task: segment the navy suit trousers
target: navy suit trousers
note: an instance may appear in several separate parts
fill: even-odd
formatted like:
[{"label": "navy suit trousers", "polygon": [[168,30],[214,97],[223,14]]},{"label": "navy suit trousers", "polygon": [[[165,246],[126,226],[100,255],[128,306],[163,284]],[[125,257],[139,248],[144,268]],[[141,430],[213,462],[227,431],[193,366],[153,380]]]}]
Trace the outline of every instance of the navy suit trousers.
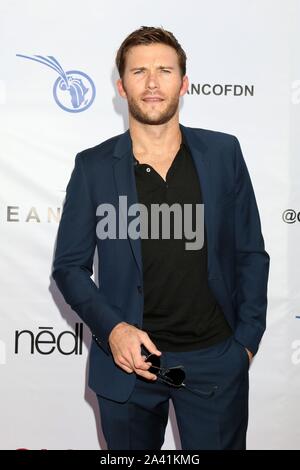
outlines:
[{"label": "navy suit trousers", "polygon": [[97,395],[100,409],[102,427],[108,450],[160,450],[164,442],[166,428],[168,420],[169,400],[173,401],[181,443],[182,450],[212,450],[237,449],[242,450],[246,448],[246,434],[248,422],[248,401],[249,383],[248,378],[249,362],[247,350],[231,336],[231,337],[211,347],[188,352],[162,352],[161,359],[161,367],[184,366],[186,377],[185,382],[188,387],[194,390],[208,391],[212,385],[218,385],[215,393],[209,397],[199,395],[184,387],[176,388],[157,380],[152,382],[138,376],[134,390],[127,401],[123,403],[113,401]]}]

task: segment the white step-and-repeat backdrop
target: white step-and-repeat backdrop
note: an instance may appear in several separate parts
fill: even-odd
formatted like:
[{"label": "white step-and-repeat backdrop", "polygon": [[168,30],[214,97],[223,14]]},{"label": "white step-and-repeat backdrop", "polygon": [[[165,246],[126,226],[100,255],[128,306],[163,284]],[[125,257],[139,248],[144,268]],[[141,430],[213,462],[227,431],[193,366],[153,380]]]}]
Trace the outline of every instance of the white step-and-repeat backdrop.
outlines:
[{"label": "white step-and-repeat backdrop", "polygon": [[[235,134],[240,140],[256,193],[267,250],[271,257],[267,330],[250,371],[251,386],[248,449],[300,449],[300,377],[299,235],[300,231],[299,152],[300,142],[300,57],[299,2],[295,0],[210,0],[120,1],[80,0],[2,0],[0,4],[0,114],[0,199],[0,295],[0,449],[105,449],[95,397],[86,384],[86,363],[90,334],[75,313],[67,307],[50,276],[54,245],[66,186],[72,170],[76,153],[124,131],[128,124],[126,103],[117,95],[115,82],[118,77],[114,64],[115,53],[125,36],[142,25],[161,26],[173,32],[186,51],[190,90],[181,103],[181,122],[187,126],[207,128]],[[175,417],[171,408],[164,449],[180,449]]]}]

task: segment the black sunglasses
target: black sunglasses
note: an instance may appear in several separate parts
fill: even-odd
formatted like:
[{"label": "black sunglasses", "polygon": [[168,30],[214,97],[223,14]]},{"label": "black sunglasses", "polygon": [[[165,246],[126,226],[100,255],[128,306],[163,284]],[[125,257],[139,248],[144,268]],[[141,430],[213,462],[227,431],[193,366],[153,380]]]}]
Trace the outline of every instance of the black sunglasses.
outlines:
[{"label": "black sunglasses", "polygon": [[197,389],[191,388],[184,383],[186,376],[183,365],[180,365],[168,368],[162,368],[161,365],[160,357],[154,354],[150,354],[146,357],[145,362],[150,362],[151,365],[148,371],[156,375],[158,380],[167,384],[171,386],[179,388],[183,387],[192,392],[203,397],[207,398],[212,397],[215,393],[218,387],[214,384],[203,384],[203,388]]}]

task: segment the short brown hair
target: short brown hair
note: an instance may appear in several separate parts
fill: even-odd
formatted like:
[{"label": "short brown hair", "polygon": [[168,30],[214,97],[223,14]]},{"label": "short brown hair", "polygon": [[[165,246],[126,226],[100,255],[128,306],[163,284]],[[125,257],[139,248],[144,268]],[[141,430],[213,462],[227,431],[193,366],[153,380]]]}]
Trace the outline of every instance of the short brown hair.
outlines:
[{"label": "short brown hair", "polygon": [[160,28],[145,26],[141,26],[140,28],[134,31],[124,39],[117,53],[115,62],[121,79],[124,73],[125,67],[126,55],[129,49],[138,45],[147,45],[155,43],[161,43],[170,46],[175,50],[177,54],[182,77],[186,74],[186,54],[173,34],[161,27]]}]

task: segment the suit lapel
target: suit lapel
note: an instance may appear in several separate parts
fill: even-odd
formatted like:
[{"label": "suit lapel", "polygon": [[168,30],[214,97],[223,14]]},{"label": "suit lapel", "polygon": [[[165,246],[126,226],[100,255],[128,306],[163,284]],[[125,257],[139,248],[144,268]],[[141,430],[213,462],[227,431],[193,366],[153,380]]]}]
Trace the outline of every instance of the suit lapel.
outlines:
[{"label": "suit lapel", "polygon": [[186,138],[197,172],[201,187],[202,196],[204,205],[204,215],[208,257],[208,279],[218,279],[215,266],[214,246],[215,242],[214,215],[213,183],[211,175],[211,168],[210,170],[211,161],[209,158],[209,151],[205,143],[201,139],[199,135],[199,130],[196,135],[195,130],[180,125],[181,130],[184,134]]},{"label": "suit lapel", "polygon": [[127,229],[130,222],[134,217],[129,217],[127,213],[128,208],[133,204],[138,204],[138,197],[136,187],[133,160],[132,144],[129,129],[124,134],[122,134],[117,143],[114,152],[114,160],[113,165],[114,177],[118,195],[118,197],[123,196],[127,196],[127,207],[118,205],[122,220],[125,225],[127,220],[128,222],[127,226],[125,229],[135,260],[142,277],[142,265],[141,242],[140,238],[135,240],[129,237]]}]

